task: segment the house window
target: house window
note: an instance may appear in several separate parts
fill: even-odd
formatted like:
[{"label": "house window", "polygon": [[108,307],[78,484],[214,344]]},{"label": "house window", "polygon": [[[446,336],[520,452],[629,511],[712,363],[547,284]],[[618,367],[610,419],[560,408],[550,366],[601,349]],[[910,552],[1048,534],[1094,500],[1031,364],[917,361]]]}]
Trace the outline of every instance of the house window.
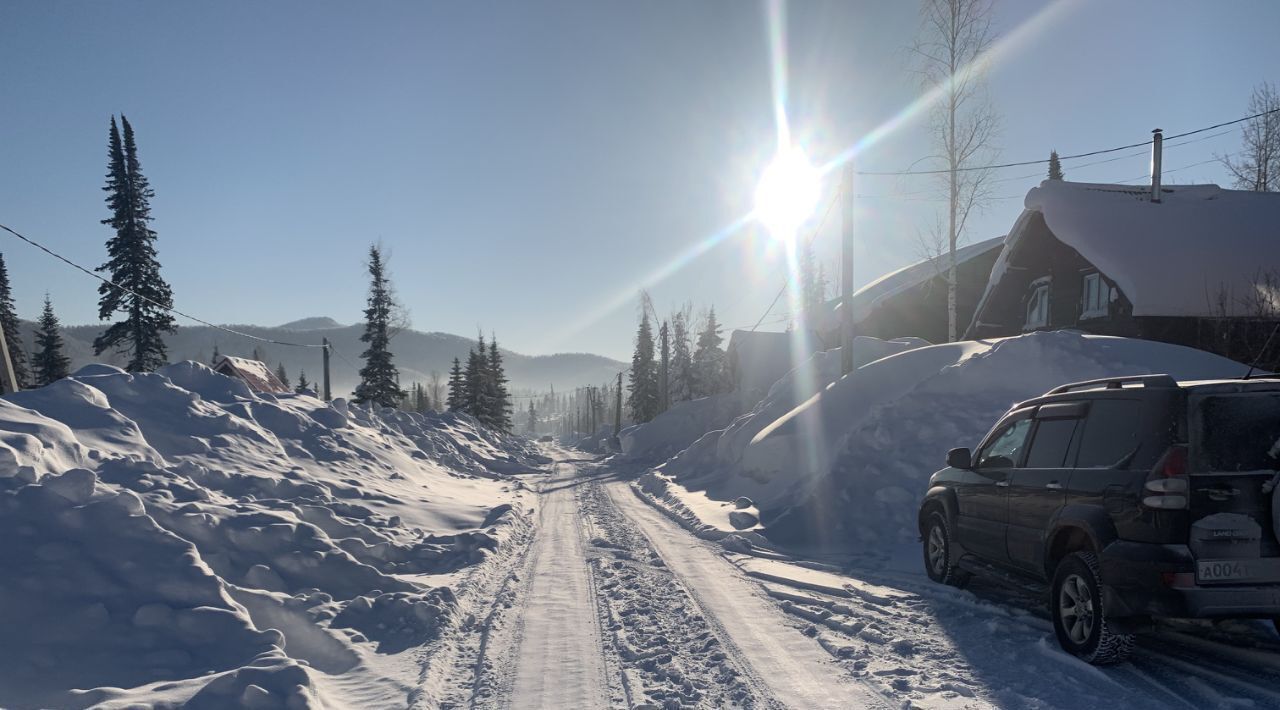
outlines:
[{"label": "house window", "polygon": [[1095,272],[1083,275],[1082,294],[1082,306],[1081,319],[1104,317],[1108,315],[1108,301],[1109,289],[1099,274]]},{"label": "house window", "polygon": [[1044,280],[1033,282],[1031,293],[1027,303],[1026,319],[1024,330],[1032,330],[1047,327],[1049,323],[1049,282]]}]

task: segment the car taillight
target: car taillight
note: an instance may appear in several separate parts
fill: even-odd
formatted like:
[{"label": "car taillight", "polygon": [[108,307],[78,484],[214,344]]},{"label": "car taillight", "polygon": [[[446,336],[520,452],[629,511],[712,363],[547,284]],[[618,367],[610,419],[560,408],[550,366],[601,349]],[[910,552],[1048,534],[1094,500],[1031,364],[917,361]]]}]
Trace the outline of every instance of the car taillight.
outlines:
[{"label": "car taillight", "polygon": [[1173,445],[1167,450],[1158,463],[1156,467],[1161,476],[1168,477],[1184,475],[1188,472],[1188,451],[1186,445]]},{"label": "car taillight", "polygon": [[1172,445],[1157,463],[1144,486],[1147,495],[1142,500],[1143,505],[1150,508],[1162,510],[1175,510],[1188,508],[1189,479],[1185,476],[1188,471],[1188,454],[1186,445]]}]

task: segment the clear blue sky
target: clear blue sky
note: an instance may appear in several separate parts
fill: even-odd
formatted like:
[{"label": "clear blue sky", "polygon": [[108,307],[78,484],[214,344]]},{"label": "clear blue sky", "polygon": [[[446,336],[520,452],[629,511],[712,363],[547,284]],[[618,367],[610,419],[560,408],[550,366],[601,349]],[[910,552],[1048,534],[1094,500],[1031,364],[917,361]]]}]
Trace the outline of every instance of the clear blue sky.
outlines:
[{"label": "clear blue sky", "polygon": [[[418,329],[472,334],[481,325],[521,352],[590,351],[627,358],[634,329],[634,298],[594,319],[601,305],[638,290],[646,275],[749,210],[754,182],[774,147],[765,11],[752,2],[218,2],[9,2],[0,5],[0,220],[93,267],[104,260],[103,185],[109,115],[124,112],[136,128],[143,167],[157,193],[153,205],[162,265],[179,307],[216,322],[274,324],[316,314],[354,323],[360,316],[366,286],[360,263],[371,240],[389,248],[394,281]],[[1071,153],[1144,140],[1154,126],[1175,133],[1243,115],[1252,85],[1280,78],[1280,2],[1225,3],[1086,0],[1066,3],[1000,56],[991,74],[990,91],[1004,118],[999,142],[1004,160],[1040,159],[1052,148]],[[792,127],[816,162],[827,159],[897,112],[920,94],[904,53],[918,26],[915,2],[794,2],[787,12]],[[754,323],[783,281],[783,260],[749,227],[650,288],[661,311],[685,300],[714,305],[727,327]],[[864,282],[913,260],[915,234],[930,225],[941,204],[918,195],[892,196],[929,188],[924,178],[867,178],[859,206],[857,281]],[[96,321],[95,283],[2,234],[20,316],[34,318],[46,289],[66,323]],[[864,169],[899,169],[931,153],[922,113],[858,158]],[[972,223],[971,240],[1004,234],[1037,177],[998,183],[998,201]],[[1235,132],[1167,151],[1165,169],[1178,169],[1238,148]],[[1065,164],[1068,180],[1111,181],[1144,175],[1146,156],[1085,168]],[[996,29],[1007,37],[1045,5],[997,1]],[[1166,182],[1224,181],[1221,167],[1211,163],[1167,174]],[[839,246],[837,218],[819,235],[820,252],[832,261]],[[1001,179],[1040,172],[1024,168],[1000,173]]]}]

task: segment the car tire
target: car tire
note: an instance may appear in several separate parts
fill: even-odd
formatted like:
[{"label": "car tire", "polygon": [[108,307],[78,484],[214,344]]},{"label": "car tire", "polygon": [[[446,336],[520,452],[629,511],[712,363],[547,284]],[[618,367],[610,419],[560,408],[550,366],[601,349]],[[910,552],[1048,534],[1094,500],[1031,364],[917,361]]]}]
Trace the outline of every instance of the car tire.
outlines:
[{"label": "car tire", "polygon": [[956,567],[957,557],[949,524],[943,512],[935,511],[928,517],[923,536],[923,557],[926,571],[930,579],[936,582],[962,588],[969,580],[970,574]]},{"label": "car tire", "polygon": [[1084,551],[1070,554],[1060,562],[1054,574],[1050,597],[1050,610],[1059,643],[1065,651],[1093,665],[1106,665],[1120,663],[1126,660],[1132,651],[1135,640],[1135,634],[1117,632],[1108,622],[1103,602],[1098,559],[1094,552]]}]

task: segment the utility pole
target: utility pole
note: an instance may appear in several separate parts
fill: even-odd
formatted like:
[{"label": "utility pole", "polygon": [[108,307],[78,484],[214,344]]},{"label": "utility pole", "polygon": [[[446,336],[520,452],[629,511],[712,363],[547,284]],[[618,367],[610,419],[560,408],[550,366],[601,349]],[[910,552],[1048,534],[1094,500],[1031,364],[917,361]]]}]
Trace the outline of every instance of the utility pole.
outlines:
[{"label": "utility pole", "polygon": [[330,370],[330,345],[327,338],[322,338],[323,346],[323,391],[322,395],[324,401],[331,401]]},{"label": "utility pole", "polygon": [[0,329],[0,394],[7,394],[17,392],[16,376],[13,369],[9,351],[3,331],[3,329]]},{"label": "utility pole", "polygon": [[617,381],[616,396],[614,430],[614,440],[617,441],[620,434],[621,424],[622,398],[622,373],[619,372]]},{"label": "utility pole", "polygon": [[853,228],[855,194],[854,189],[854,168],[852,162],[846,162],[842,169],[842,252],[841,275],[841,330],[842,374],[848,375],[853,370],[853,298],[853,251],[854,247]]}]

